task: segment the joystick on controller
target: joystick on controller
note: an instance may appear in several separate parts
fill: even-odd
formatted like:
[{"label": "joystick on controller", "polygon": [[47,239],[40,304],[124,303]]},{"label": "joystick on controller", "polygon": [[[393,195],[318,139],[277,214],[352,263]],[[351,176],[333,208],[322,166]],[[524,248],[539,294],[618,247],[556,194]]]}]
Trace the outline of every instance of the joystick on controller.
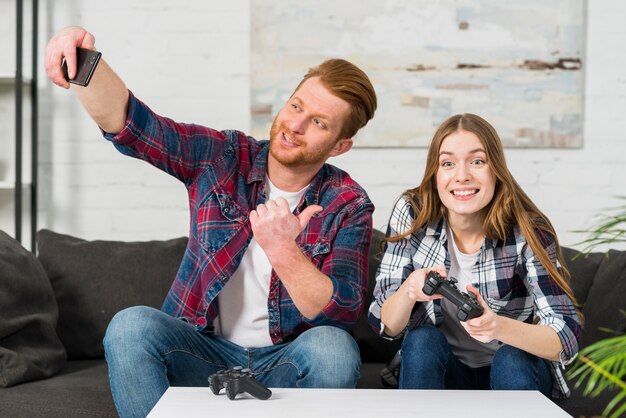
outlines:
[{"label": "joystick on controller", "polygon": [[255,379],[252,373],[249,369],[243,369],[239,366],[228,369],[219,371],[209,376],[208,379],[209,385],[213,393],[216,395],[224,388],[229,399],[232,400],[240,393],[248,393],[258,399],[265,400],[271,396],[272,392],[267,388]]},{"label": "joystick on controller", "polygon": [[483,309],[478,302],[473,294],[469,294],[465,292],[461,292],[456,286],[456,280],[453,278],[446,280],[438,273],[434,271],[430,271],[426,277],[425,283],[422,291],[426,294],[430,296],[436,293],[440,294],[457,306],[457,318],[461,321],[465,321],[482,315]]}]

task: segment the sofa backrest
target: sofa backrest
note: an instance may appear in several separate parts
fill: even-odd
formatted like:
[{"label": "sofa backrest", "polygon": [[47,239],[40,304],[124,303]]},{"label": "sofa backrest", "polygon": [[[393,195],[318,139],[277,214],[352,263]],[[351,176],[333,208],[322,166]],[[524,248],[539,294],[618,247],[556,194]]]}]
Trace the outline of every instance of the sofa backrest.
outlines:
[{"label": "sofa backrest", "polygon": [[38,258],[45,270],[54,291],[59,310],[57,333],[67,351],[69,359],[101,358],[105,355],[102,341],[109,322],[117,312],[129,306],[142,305],[160,308],[179,267],[187,242],[187,237],[162,241],[133,242],[111,241],[88,241],[47,230],[42,230],[37,234]]},{"label": "sofa backrest", "polygon": [[[45,270],[52,285],[59,307],[57,332],[67,351],[69,359],[88,358],[101,358],[103,354],[102,340],[108,323],[116,312],[128,306],[143,305],[159,308],[173,280],[185,250],[187,239],[183,237],[164,241],[132,242],[112,241],[88,241],[42,229],[38,234],[38,258]],[[586,318],[582,347],[610,335],[603,328],[626,332],[626,318],[620,311],[626,311],[626,251],[613,251],[583,255],[575,250],[563,248],[566,263],[572,275],[572,288]],[[363,362],[388,362],[400,346],[400,341],[384,341],[367,323],[368,308],[373,299],[376,273],[382,254],[381,243],[385,236],[380,230],[374,230],[369,255],[369,273],[368,288],[363,313],[355,325],[352,333],[360,348]]]},{"label": "sofa backrest", "polygon": [[622,334],[626,333],[626,251],[610,250],[606,253],[598,253],[582,254],[578,251],[567,248],[563,248],[565,262],[572,276],[571,285],[578,303],[582,306],[582,312],[584,316],[584,323],[581,347],[585,347],[599,340],[614,336],[609,330]]}]

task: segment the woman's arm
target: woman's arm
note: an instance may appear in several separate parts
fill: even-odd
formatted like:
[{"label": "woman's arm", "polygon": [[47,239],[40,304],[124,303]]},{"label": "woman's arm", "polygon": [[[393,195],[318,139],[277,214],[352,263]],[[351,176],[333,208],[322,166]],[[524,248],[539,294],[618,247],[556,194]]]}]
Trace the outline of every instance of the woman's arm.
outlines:
[{"label": "woman's arm", "polygon": [[[418,300],[432,300],[440,296],[428,297],[421,292],[425,276],[429,269],[415,269],[413,257],[419,246],[414,234],[398,240],[386,241],[384,254],[378,269],[374,291],[374,300],[370,306],[368,318],[370,325],[384,337],[396,337],[400,335],[408,323],[416,303]],[[387,231],[387,237],[397,236],[409,230],[414,220],[413,210],[406,197],[401,197],[396,203],[391,215]],[[442,265],[438,271],[445,276],[445,270]]]},{"label": "woman's arm", "polygon": [[416,270],[411,273],[394,294],[385,300],[381,309],[381,321],[384,325],[384,332],[389,336],[393,337],[401,333],[408,323],[414,306],[416,302],[425,302],[444,297],[437,294],[430,296],[423,293],[422,289],[424,285],[426,275],[432,270],[436,271],[445,278],[446,275],[445,266],[441,265],[432,268]]},{"label": "woman's arm", "polygon": [[[467,289],[476,295],[483,308],[487,308],[482,316],[468,321],[464,325],[469,334],[483,343],[496,339],[502,342],[516,347],[545,359],[555,361],[562,361],[566,364],[573,359],[578,351],[578,342],[580,338],[580,323],[572,301],[549,274],[529,245],[524,245],[520,257],[522,261],[524,274],[521,278],[534,303],[534,315],[536,319],[533,324],[526,323],[502,316],[498,316],[489,308],[476,289],[469,285]],[[548,235],[540,235],[540,240],[552,263],[557,265],[556,252],[556,242]]]},{"label": "woman's arm", "polygon": [[467,290],[475,295],[484,310],[483,315],[461,323],[466,330],[472,337],[481,342],[487,343],[493,340],[497,340],[505,344],[510,345],[547,360],[560,361],[560,354],[563,349],[560,339],[556,331],[546,325],[530,324],[495,314],[473,286],[468,285]]}]

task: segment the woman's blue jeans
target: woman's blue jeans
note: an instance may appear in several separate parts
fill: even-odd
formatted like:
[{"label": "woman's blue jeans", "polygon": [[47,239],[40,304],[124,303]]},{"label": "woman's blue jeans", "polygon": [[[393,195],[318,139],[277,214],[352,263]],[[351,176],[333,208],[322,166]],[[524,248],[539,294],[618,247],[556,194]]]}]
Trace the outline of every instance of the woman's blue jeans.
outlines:
[{"label": "woman's blue jeans", "polygon": [[342,329],[328,326],[314,327],[304,332],[291,342],[262,348],[244,348],[215,335],[198,332],[194,326],[152,308],[139,306],[126,309],[115,315],[108,327],[104,341],[105,355],[108,366],[112,394],[117,410],[121,417],[145,417],[169,386],[208,386],[208,376],[216,371],[236,366],[251,369],[257,380],[269,387],[332,388],[354,388],[359,377],[360,359],[358,347],[350,335]]},{"label": "woman's blue jeans", "polygon": [[491,366],[472,368],[459,361],[452,351],[443,333],[437,328],[431,325],[423,325],[415,328],[408,333],[403,342],[401,349],[401,363],[399,381],[399,387],[403,389],[481,389],[504,390],[538,390],[546,396],[550,397],[553,379],[546,361],[524,351],[508,345],[502,345],[495,353]]}]

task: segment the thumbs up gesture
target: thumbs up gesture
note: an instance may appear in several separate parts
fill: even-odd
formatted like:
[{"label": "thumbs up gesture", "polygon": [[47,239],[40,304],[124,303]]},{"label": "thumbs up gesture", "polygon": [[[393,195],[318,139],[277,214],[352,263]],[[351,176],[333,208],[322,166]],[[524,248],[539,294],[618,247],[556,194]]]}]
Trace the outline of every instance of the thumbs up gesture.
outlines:
[{"label": "thumbs up gesture", "polygon": [[288,246],[293,246],[296,238],[305,228],[314,214],[323,210],[321,206],[315,205],[309,206],[297,216],[292,213],[287,202],[284,198],[280,197],[275,200],[269,200],[264,204],[259,205],[256,209],[251,212],[249,217],[254,237],[259,244],[268,255],[279,252],[281,248]]}]

